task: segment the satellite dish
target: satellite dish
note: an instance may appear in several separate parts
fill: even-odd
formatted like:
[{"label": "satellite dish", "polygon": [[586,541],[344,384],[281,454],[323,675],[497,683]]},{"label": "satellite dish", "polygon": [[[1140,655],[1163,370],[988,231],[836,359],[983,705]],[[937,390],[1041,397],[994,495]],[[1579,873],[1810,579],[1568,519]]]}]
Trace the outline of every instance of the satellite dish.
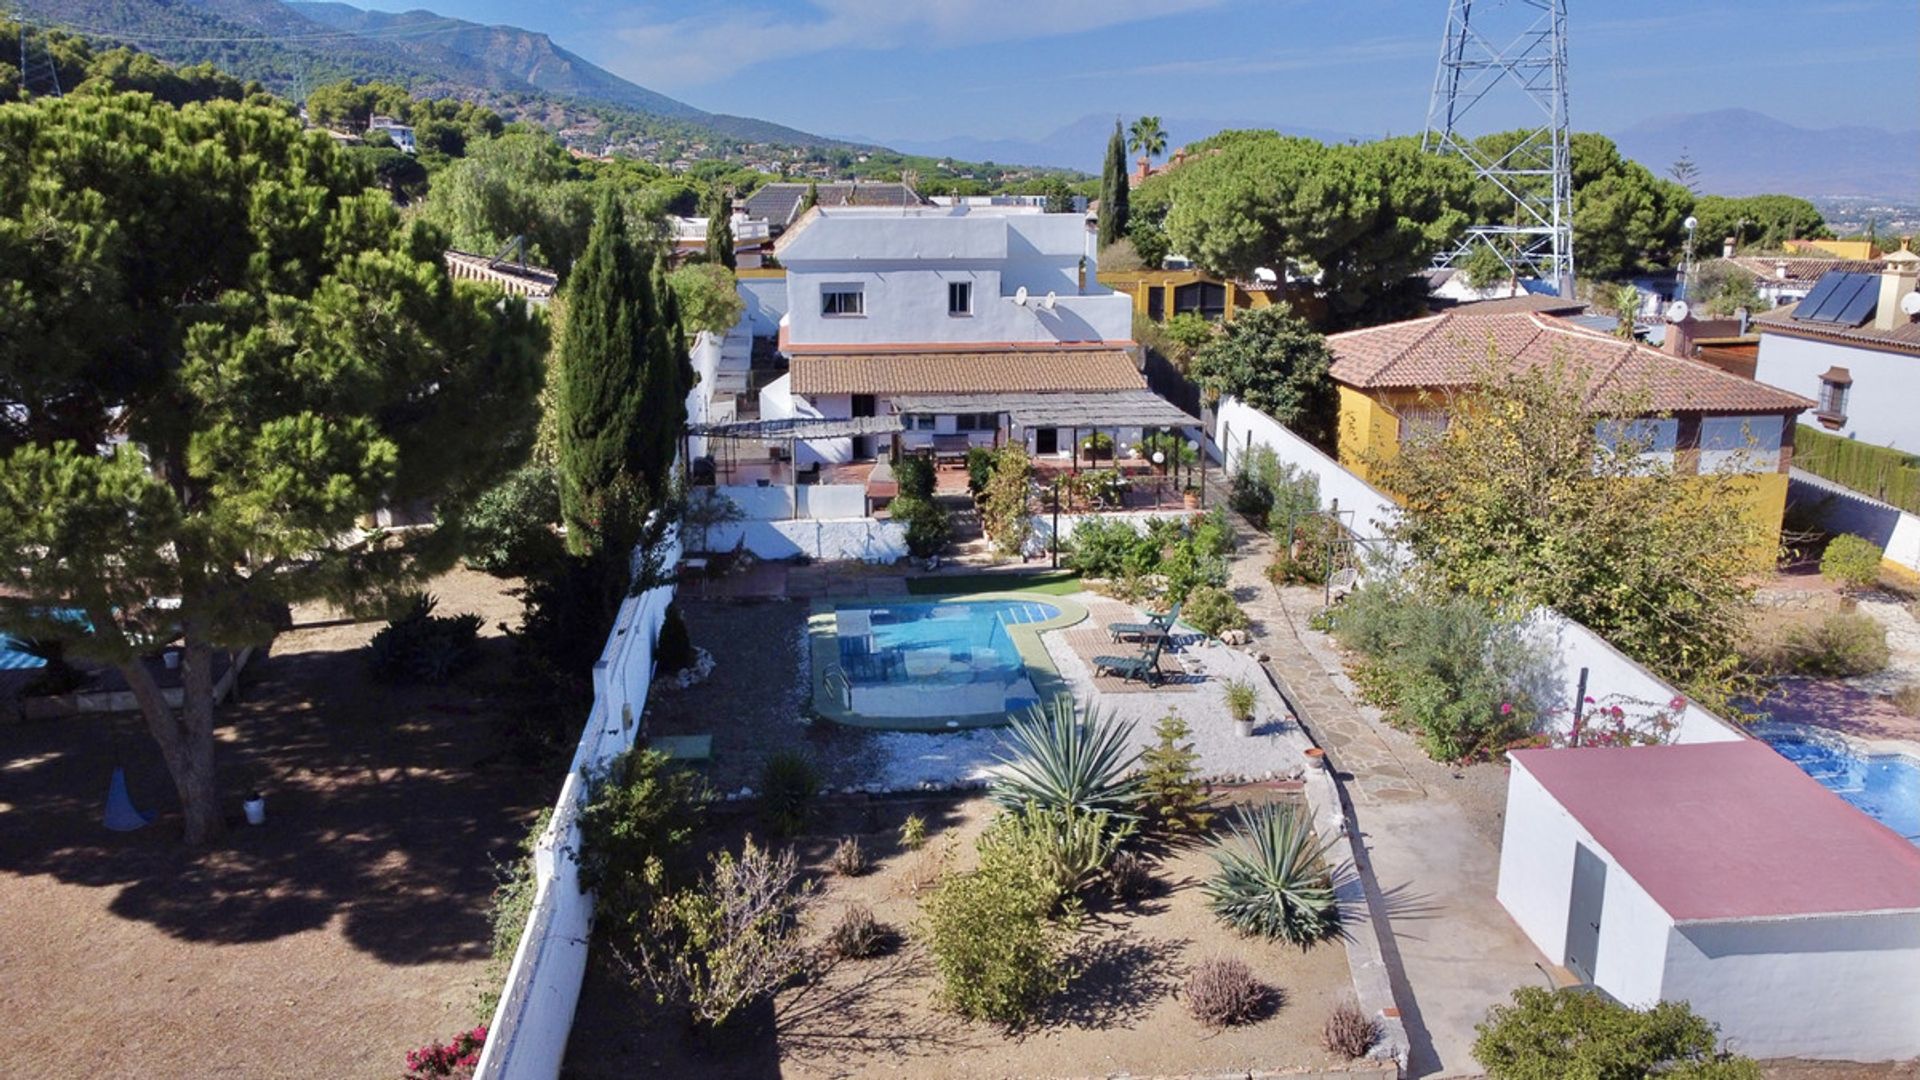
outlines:
[{"label": "satellite dish", "polygon": [[1057,296],[1055,292],[1050,290],[1046,295],[1042,301],[1043,308],[1048,311],[1052,311],[1056,308]]},{"label": "satellite dish", "polygon": [[1901,298],[1900,305],[1902,312],[1910,316],[1920,316],[1920,291],[1908,293]]},{"label": "satellite dish", "polygon": [[1265,267],[1257,267],[1255,270],[1255,280],[1264,283],[1277,283],[1278,279],[1278,275],[1273,269]]},{"label": "satellite dish", "polygon": [[1016,290],[1014,297],[1015,305],[1025,306],[1028,300],[1028,290],[1023,285]]},{"label": "satellite dish", "polygon": [[1686,320],[1690,314],[1689,305],[1684,301],[1676,301],[1667,308],[1665,317],[1668,322],[1677,324]]}]

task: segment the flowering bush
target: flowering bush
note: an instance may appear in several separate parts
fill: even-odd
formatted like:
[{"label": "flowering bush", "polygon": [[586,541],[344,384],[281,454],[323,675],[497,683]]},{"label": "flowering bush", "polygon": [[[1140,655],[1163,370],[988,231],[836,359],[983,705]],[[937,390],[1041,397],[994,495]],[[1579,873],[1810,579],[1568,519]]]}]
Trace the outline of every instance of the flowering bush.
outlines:
[{"label": "flowering bush", "polygon": [[1678,695],[1664,705],[1613,693],[1598,698],[1586,696],[1577,728],[1554,738],[1557,745],[1601,746],[1610,747],[1660,745],[1670,742],[1686,710],[1687,698]]},{"label": "flowering bush", "polygon": [[406,1054],[407,1080],[428,1080],[432,1078],[454,1078],[458,1080],[473,1077],[487,1036],[487,1026],[481,1025],[471,1030],[456,1034],[448,1045],[437,1041]]}]

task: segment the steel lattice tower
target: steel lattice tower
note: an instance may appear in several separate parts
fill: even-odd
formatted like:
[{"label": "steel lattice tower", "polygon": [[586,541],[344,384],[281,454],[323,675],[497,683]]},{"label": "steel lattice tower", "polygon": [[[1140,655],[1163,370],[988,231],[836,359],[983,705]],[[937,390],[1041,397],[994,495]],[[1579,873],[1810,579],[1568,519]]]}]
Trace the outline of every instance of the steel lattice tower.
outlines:
[{"label": "steel lattice tower", "polygon": [[[1479,0],[1449,0],[1447,21],[1423,139],[1424,150],[1461,157],[1473,169],[1478,183],[1495,185],[1512,203],[1508,221],[1473,223],[1456,246],[1435,258],[1437,267],[1458,267],[1480,247],[1490,247],[1517,276],[1532,275],[1555,286],[1560,296],[1571,297],[1574,279],[1570,135],[1567,104],[1566,0]],[[1524,124],[1519,141],[1512,146],[1479,147],[1462,126],[1481,102],[1532,104],[1526,115],[1538,122]]]}]

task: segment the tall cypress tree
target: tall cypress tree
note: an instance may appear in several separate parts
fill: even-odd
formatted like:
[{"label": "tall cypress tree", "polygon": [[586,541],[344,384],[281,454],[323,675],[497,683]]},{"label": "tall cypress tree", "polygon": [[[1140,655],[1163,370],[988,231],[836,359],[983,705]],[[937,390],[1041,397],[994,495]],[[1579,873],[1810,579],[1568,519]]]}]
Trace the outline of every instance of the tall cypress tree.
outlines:
[{"label": "tall cypress tree", "polygon": [[1102,175],[1101,206],[1098,223],[1098,244],[1103,249],[1126,234],[1129,214],[1129,187],[1126,156],[1126,143],[1120,121],[1116,118],[1114,129],[1110,139]]},{"label": "tall cypress tree", "polygon": [[611,500],[625,499],[637,487],[643,491],[663,478],[647,393],[653,350],[650,338],[659,336],[649,275],[631,241],[621,207],[610,189],[601,195],[585,252],[572,268],[567,289],[567,315],[560,353],[557,448],[561,478],[562,514],[569,528],[569,545],[579,554],[592,550]]},{"label": "tall cypress tree", "polygon": [[735,243],[731,223],[731,200],[724,187],[717,183],[711,188],[707,213],[708,218],[706,248],[708,261],[723,265],[731,271],[736,266]]},{"label": "tall cypress tree", "polygon": [[802,213],[818,205],[818,182],[809,180],[804,199],[800,207]]}]

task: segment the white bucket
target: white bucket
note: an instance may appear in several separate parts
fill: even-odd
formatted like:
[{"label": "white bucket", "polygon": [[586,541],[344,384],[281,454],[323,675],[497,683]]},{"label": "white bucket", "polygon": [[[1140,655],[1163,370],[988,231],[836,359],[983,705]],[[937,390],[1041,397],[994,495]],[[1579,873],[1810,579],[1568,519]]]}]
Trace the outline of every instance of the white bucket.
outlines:
[{"label": "white bucket", "polygon": [[252,826],[259,826],[264,824],[266,819],[266,813],[264,797],[256,794],[244,801],[243,808],[247,823]]}]

